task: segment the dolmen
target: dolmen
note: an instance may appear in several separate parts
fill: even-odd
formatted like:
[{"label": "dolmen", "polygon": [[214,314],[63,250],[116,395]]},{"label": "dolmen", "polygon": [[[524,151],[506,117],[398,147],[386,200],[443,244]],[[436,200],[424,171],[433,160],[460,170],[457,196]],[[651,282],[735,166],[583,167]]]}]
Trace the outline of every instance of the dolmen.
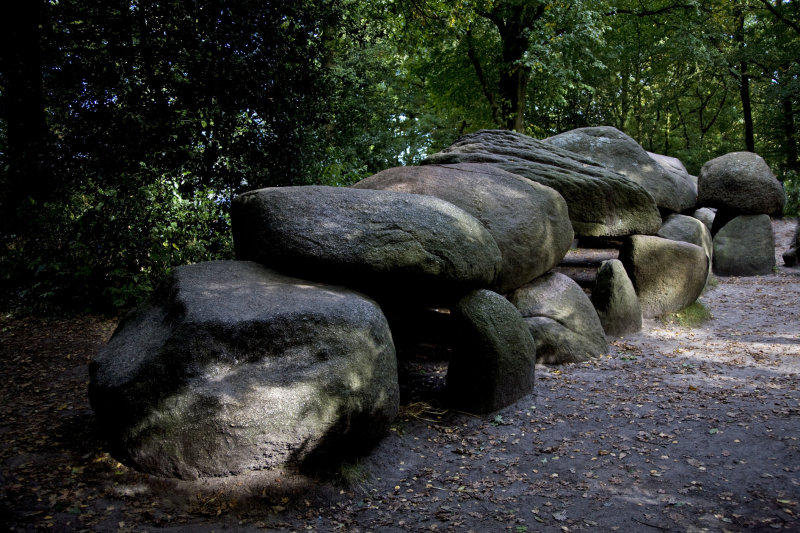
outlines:
[{"label": "dolmen", "polygon": [[[677,159],[651,154],[615,128],[584,128],[541,141],[510,131],[485,130],[469,134],[417,166],[386,169],[347,188],[308,186],[260,189],[240,194],[230,207],[236,259],[178,266],[149,301],[128,315],[90,364],[89,399],[99,421],[122,456],[137,469],[156,475],[191,479],[233,475],[270,468],[317,469],[369,449],[390,427],[399,410],[398,360],[414,342],[415,324],[436,313],[450,349],[444,397],[451,407],[474,413],[492,413],[533,392],[536,365],[587,361],[608,351],[607,338],[640,330],[644,319],[679,310],[697,300],[714,269],[730,264],[724,238],[743,223],[751,235],[761,222],[753,218],[778,212],[777,191],[748,208],[723,197],[715,181],[732,173],[709,163],[695,180]],[[584,286],[558,270],[586,239],[615,245],[612,255],[596,265],[596,279]],[[692,214],[702,207],[717,220],[727,219],[712,241],[712,229]],[[736,163],[741,170],[757,163]]]}]

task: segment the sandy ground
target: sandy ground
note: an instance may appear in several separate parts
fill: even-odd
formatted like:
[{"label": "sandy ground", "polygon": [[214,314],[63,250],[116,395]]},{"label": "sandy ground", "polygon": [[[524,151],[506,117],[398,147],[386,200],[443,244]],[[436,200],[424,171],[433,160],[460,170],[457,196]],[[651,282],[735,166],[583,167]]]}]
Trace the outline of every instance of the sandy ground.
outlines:
[{"label": "sandy ground", "polygon": [[[775,221],[777,268],[770,276],[722,278],[700,298],[714,318],[695,329],[649,319],[641,333],[611,340],[609,353],[593,362],[555,367],[537,365],[536,393],[501,411],[483,417],[436,409],[436,390],[444,371],[433,363],[405,370],[432,390],[410,399],[391,432],[367,457],[337,469],[333,479],[315,479],[275,472],[224,480],[191,483],[163,480],[136,473],[113,460],[96,431],[85,397],[84,365],[62,365],[62,372],[33,376],[7,369],[0,458],[4,516],[9,530],[102,531],[512,531],[576,532],[581,531],[800,531],[800,268],[783,268],[780,254],[787,248],[795,221]],[[86,341],[73,351],[86,359],[114,325],[101,321],[82,333]],[[25,388],[40,387],[57,398],[44,405],[26,401]],[[6,337],[25,334],[24,326],[8,320],[0,324]],[[64,351],[63,342],[49,348],[45,338],[39,350]]]}]

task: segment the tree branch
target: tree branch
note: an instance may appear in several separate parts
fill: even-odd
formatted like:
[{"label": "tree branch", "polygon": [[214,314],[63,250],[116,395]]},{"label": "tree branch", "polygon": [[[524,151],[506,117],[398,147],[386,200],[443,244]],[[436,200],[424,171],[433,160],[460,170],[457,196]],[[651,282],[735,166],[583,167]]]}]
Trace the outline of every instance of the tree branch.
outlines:
[{"label": "tree branch", "polygon": [[793,21],[787,18],[768,0],[760,0],[763,5],[779,20],[788,26],[792,29],[797,33],[800,34],[800,25]]},{"label": "tree branch", "polygon": [[490,88],[484,72],[477,55],[474,45],[471,29],[467,31],[466,36],[468,45],[467,50],[468,57],[474,69],[482,90],[489,103],[492,110],[492,116],[495,124],[500,125],[500,110],[494,94]]}]

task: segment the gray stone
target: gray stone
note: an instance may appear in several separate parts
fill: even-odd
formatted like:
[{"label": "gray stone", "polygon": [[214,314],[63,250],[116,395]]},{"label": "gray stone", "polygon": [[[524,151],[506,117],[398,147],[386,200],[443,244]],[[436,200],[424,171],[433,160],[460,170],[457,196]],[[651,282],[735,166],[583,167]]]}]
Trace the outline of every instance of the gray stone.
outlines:
[{"label": "gray stone", "polygon": [[707,162],[701,169],[698,187],[698,203],[702,206],[719,208],[731,211],[736,215],[751,215],[756,214],[781,215],[785,202],[785,194],[782,186],[763,159],[759,155],[748,152],[734,152],[719,157]]},{"label": "gray stone", "polygon": [[702,222],[695,218],[687,216],[675,214],[668,217],[657,234],[660,237],[672,240],[679,241],[688,242],[702,247],[705,252],[708,259],[707,280],[710,280],[714,246],[710,230]]},{"label": "gray stone", "polygon": [[689,209],[695,205],[697,200],[698,182],[698,177],[693,175],[689,174],[682,161],[675,157],[649,152],[647,152],[648,156],[652,158],[663,170],[674,177],[678,183],[684,183],[690,192],[694,203],[682,211]]},{"label": "gray stone", "polygon": [[798,250],[800,250],[800,225],[797,225],[795,229],[794,235],[791,243],[789,249],[782,254],[785,266],[789,267],[793,267],[798,265]]},{"label": "gray stone", "polygon": [[654,199],[658,207],[671,212],[679,212],[694,206],[696,201],[696,192],[687,180],[672,173],[667,172],[632,138],[615,128],[607,126],[581,128],[562,133],[549,138],[544,141],[561,148],[585,155],[632,180],[642,186]]},{"label": "gray stone", "polygon": [[619,336],[639,331],[642,327],[642,315],[638,297],[622,263],[616,259],[603,261],[597,273],[594,287],[591,294],[591,300],[596,310],[606,335]]},{"label": "gray stone", "polygon": [[503,259],[493,290],[504,293],[519,287],[546,272],[558,264],[571,245],[573,234],[566,203],[560,195],[552,189],[489,165],[477,164],[434,165],[398,167],[385,170],[355,184],[356,188],[388,190],[434,196],[454,204],[480,221],[494,237]]},{"label": "gray stone", "polygon": [[525,319],[536,344],[537,362],[551,364],[581,362],[599,356],[608,350],[602,324],[594,307],[588,297],[576,282],[561,273],[548,273],[512,293],[509,298]]},{"label": "gray stone", "polygon": [[703,223],[710,231],[713,226],[716,213],[715,209],[707,208],[702,208],[695,210],[692,216]]},{"label": "gray stone", "polygon": [[714,237],[714,258],[713,269],[715,274],[722,276],[751,276],[769,274],[775,265],[775,248],[773,231],[770,217],[765,214],[760,215],[743,215],[735,218],[726,224]]},{"label": "gray stone", "polygon": [[657,237],[636,235],[629,238],[620,249],[619,259],[623,264],[638,295],[643,317],[652,318],[667,313],[677,312],[691,304],[700,296],[706,284],[708,267],[708,259],[703,248],[694,244]]},{"label": "gray stone", "polygon": [[472,216],[450,203],[434,197],[401,192],[315,186],[262,189],[243,194],[234,200],[231,211],[233,233],[237,258],[259,262],[292,275],[342,284],[370,292],[392,289],[403,294],[423,295],[446,292],[463,293],[474,288],[493,286],[503,258],[494,239],[485,227]]},{"label": "gray stone", "polygon": [[458,334],[456,354],[450,360],[447,376],[447,390],[450,402],[462,410],[478,413],[495,411],[513,403],[533,391],[536,356],[535,344],[525,323],[516,308],[500,295],[488,290],[476,290],[463,297],[452,310]]},{"label": "gray stone", "polygon": [[396,415],[399,399],[396,359],[390,331],[382,311],[372,300],[351,290],[284,276],[251,262],[220,261],[177,267],[158,297],[127,318],[90,364],[89,398],[100,423],[140,470],[158,475],[191,478],[218,476],[287,465],[312,466],[365,448],[381,436]]},{"label": "gray stone", "polygon": [[659,229],[661,221],[659,213],[652,196],[641,186],[587,157],[529,137],[519,133],[505,130],[483,130],[464,136],[444,150],[427,158],[424,164],[488,163],[556,190],[564,197],[568,206],[570,219],[575,233],[579,236],[617,236],[638,233],[655,233]]}]

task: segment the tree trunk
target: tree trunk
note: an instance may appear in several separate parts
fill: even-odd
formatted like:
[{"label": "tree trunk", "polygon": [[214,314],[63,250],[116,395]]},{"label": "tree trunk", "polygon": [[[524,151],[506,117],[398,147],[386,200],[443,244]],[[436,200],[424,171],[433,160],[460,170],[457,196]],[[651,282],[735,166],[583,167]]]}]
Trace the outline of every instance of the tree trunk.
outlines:
[{"label": "tree trunk", "polygon": [[796,128],[793,109],[792,99],[788,93],[782,94],[782,108],[784,121],[785,149],[787,168],[796,171],[800,171],[800,161],[798,161],[798,154],[796,134]]},{"label": "tree trunk", "polygon": [[[740,96],[742,104],[744,127],[745,147],[748,152],[755,152],[754,136],[754,132],[750,91],[750,77],[748,71],[748,62],[743,58],[739,63],[738,67],[739,71],[739,82]],[[745,6],[737,6],[738,14],[737,26],[734,37],[738,45],[740,53],[744,53],[746,47],[745,36]]]},{"label": "tree trunk", "polygon": [[492,12],[481,14],[496,25],[499,31],[502,47],[500,74],[498,85],[498,97],[501,114],[500,119],[501,125],[510,130],[525,133],[525,119],[524,114],[527,101],[527,89],[531,69],[522,62],[529,46],[531,26],[544,14],[544,5],[532,6],[525,4],[509,6],[501,3]]},{"label": "tree trunk", "polygon": [[505,122],[505,128],[511,130],[523,133],[525,132],[525,125],[524,114],[526,102],[528,77],[529,73],[527,69],[516,67],[510,72],[501,74],[499,86],[499,90],[502,104],[502,116]]},{"label": "tree trunk", "polygon": [[10,232],[25,217],[18,211],[30,198],[38,202],[46,199],[51,185],[44,162],[46,151],[47,130],[43,95],[42,58],[39,27],[42,19],[43,4],[39,1],[17,3],[17,16],[4,16],[1,30],[3,35],[3,52],[0,65],[5,83],[2,104],[6,124],[7,162],[5,201],[2,209],[5,228]]},{"label": "tree trunk", "polygon": [[746,62],[740,62],[740,94],[742,102],[742,107],[744,124],[745,142],[746,151],[755,152],[754,135],[754,130],[750,92],[750,77],[748,74],[748,66]]}]

